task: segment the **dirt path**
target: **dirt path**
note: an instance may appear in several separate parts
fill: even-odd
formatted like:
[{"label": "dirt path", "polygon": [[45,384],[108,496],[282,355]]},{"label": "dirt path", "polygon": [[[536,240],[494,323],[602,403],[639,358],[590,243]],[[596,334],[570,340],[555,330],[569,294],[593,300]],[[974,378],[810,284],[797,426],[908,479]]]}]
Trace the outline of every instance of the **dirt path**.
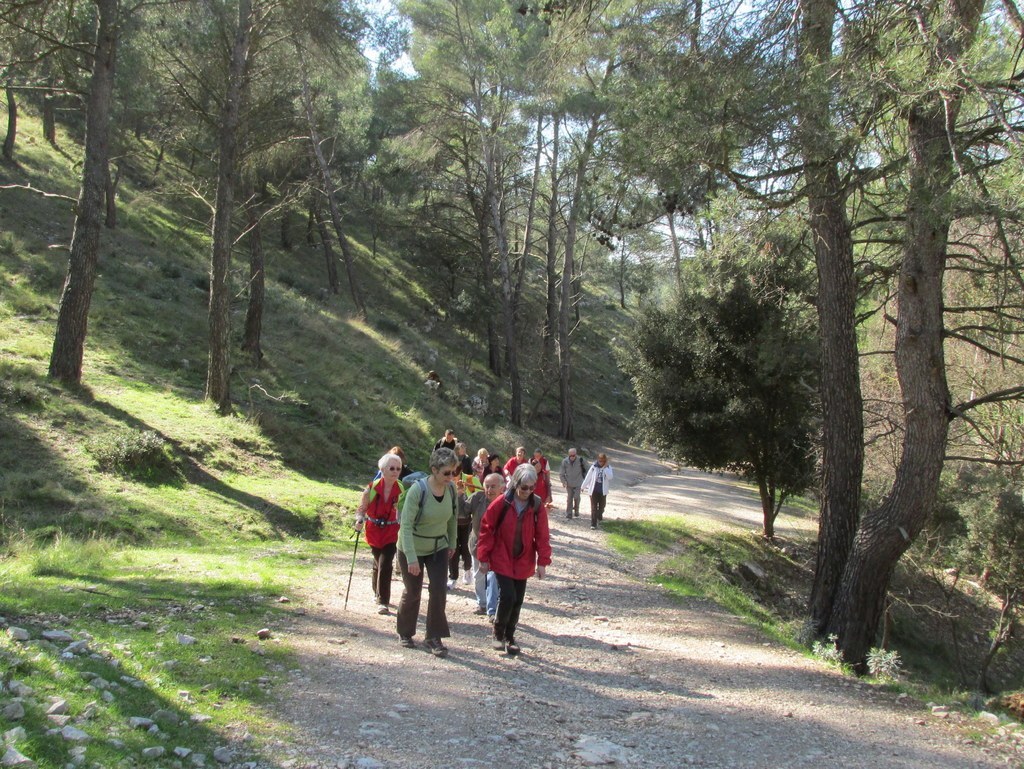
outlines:
[{"label": "dirt path", "polygon": [[[462,585],[449,595],[448,612],[452,630],[447,660],[434,659],[421,647],[403,650],[398,643],[393,617],[373,612],[367,553],[359,559],[347,612],[342,607],[350,560],[344,554],[321,570],[323,580],[295,598],[295,626],[278,630],[297,649],[301,662],[282,691],[278,717],[295,728],[295,741],[279,745],[279,766],[328,768],[497,767],[504,769],[593,766],[603,763],[635,767],[817,767],[947,769],[1020,765],[1008,741],[1000,756],[967,742],[949,722],[932,715],[924,705],[848,679],[763,637],[707,601],[678,601],[637,576],[638,566],[624,563],[607,549],[602,531],[592,531],[586,518],[567,522],[559,495],[552,517],[554,560],[546,579],[530,579],[518,637],[524,653],[513,659],[492,650],[487,619],[473,614],[471,591]],[[646,452],[619,445],[610,450],[617,477],[606,514],[608,518],[666,513],[714,516],[750,527],[761,521],[756,499],[725,477],[674,471]],[[804,526],[808,523],[779,520],[780,526]]]}]

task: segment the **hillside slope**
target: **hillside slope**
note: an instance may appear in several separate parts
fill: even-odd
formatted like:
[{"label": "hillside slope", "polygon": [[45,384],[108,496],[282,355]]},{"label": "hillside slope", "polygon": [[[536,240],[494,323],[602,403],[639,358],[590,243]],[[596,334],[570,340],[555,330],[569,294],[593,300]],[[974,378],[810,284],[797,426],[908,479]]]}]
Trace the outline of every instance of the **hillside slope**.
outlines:
[{"label": "hillside slope", "polygon": [[[103,232],[99,276],[92,304],[82,389],[64,389],[45,377],[66,261],[80,147],[64,132],[56,150],[45,143],[34,117],[22,115],[15,166],[0,167],[0,251],[0,521],[5,536],[92,532],[148,541],[157,536],[185,538],[323,536],[348,532],[338,526],[380,453],[395,442],[407,449],[411,465],[422,466],[437,435],[451,425],[474,452],[481,445],[506,456],[521,442],[559,455],[565,446],[544,433],[557,427],[557,390],[535,373],[536,361],[527,360],[525,407],[531,429],[514,432],[506,422],[508,388],[486,370],[486,354],[479,336],[432,304],[430,272],[408,263],[382,238],[372,252],[361,243],[359,222],[350,223],[369,317],[356,317],[344,286],[339,297],[327,292],[322,252],[299,237],[289,251],[265,234],[267,282],[262,363],[257,369],[238,350],[233,381],[234,415],[221,419],[204,401],[208,255],[207,209],[161,175],[142,145],[126,163],[118,195],[118,227]],[[627,384],[609,353],[631,318],[610,298],[586,283],[579,327],[574,334],[576,423],[583,442],[624,436],[632,406]],[[236,247],[233,333],[239,337],[245,314],[245,241]],[[422,385],[428,370],[436,370],[445,383],[439,394]],[[539,332],[539,323],[525,328],[528,353]],[[278,233],[280,226],[267,223],[263,233]],[[43,197],[36,190],[67,196]]]}]

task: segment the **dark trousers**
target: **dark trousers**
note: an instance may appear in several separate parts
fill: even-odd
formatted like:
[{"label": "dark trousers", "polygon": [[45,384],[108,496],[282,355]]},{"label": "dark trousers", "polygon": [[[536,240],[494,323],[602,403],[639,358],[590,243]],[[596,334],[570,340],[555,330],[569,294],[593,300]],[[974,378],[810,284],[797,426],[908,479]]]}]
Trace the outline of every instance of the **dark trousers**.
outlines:
[{"label": "dark trousers", "polygon": [[464,523],[460,521],[457,527],[457,539],[455,549],[449,561],[449,566],[448,575],[451,580],[456,580],[459,575],[459,562],[461,557],[463,571],[470,571],[471,567],[471,555],[469,547],[469,539],[472,529],[472,522],[471,520]]},{"label": "dark trousers", "polygon": [[524,601],[527,583],[526,579],[519,580],[499,574],[495,574],[499,590],[498,602],[494,622],[494,636],[496,640],[512,641],[518,624],[521,608]]},{"label": "dark trousers", "polygon": [[380,548],[370,546],[373,557],[373,565],[371,573],[371,581],[375,597],[378,604],[386,606],[390,604],[391,594],[391,585],[393,573],[393,565],[397,547],[395,542]]},{"label": "dark trousers", "polygon": [[596,526],[599,521],[603,520],[603,515],[606,504],[607,495],[594,493],[590,495],[591,505],[591,522],[592,526]]},{"label": "dark trousers", "polygon": [[420,606],[424,573],[428,578],[428,603],[425,630],[425,638],[448,638],[450,634],[446,613],[447,588],[445,576],[448,562],[447,547],[429,555],[419,557],[420,575],[414,576],[409,574],[407,557],[402,551],[398,551],[398,561],[404,587],[398,607],[397,618],[397,631],[399,636],[410,638],[415,635]]}]

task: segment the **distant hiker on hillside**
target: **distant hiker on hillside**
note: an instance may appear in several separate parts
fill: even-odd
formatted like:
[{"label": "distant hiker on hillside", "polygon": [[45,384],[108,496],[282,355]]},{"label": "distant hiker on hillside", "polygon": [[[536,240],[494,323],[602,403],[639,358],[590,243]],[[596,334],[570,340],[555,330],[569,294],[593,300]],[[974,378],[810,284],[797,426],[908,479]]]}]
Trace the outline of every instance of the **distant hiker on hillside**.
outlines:
[{"label": "distant hiker on hillside", "polygon": [[445,657],[448,652],[441,639],[451,636],[446,611],[447,592],[445,578],[449,560],[453,552],[457,534],[456,513],[456,490],[453,481],[459,474],[459,466],[453,451],[443,448],[432,452],[429,464],[430,475],[410,485],[404,498],[398,544],[398,560],[404,588],[398,607],[397,630],[403,647],[413,648],[421,600],[424,571],[429,579],[425,634],[425,644],[434,656]]},{"label": "distant hiker on hillside", "polygon": [[398,479],[402,466],[402,459],[396,453],[387,453],[378,460],[380,477],[371,482],[364,491],[356,511],[355,529],[362,532],[365,524],[365,538],[373,557],[373,565],[371,573],[371,582],[378,614],[388,614],[391,594],[391,585],[396,545],[399,535],[399,521],[397,504],[405,488]]},{"label": "distant hiker on hillside", "polygon": [[584,460],[577,456],[576,448],[570,448],[566,457],[562,460],[560,474],[560,481],[567,494],[566,505],[566,519],[579,518],[579,511],[581,488],[583,480],[587,471],[587,466]]},{"label": "distant hiker on hillside", "polygon": [[542,579],[551,560],[549,525],[547,510],[541,499],[534,494],[537,478],[536,470],[530,464],[523,464],[514,471],[510,488],[488,506],[483,518],[477,550],[481,571],[493,570],[498,584],[498,601],[494,624],[494,648],[510,655],[518,654],[520,650],[515,637],[528,578],[535,573]]},{"label": "distant hiker on hillside", "polygon": [[605,453],[598,453],[596,462],[589,468],[581,488],[582,493],[590,496],[591,504],[591,529],[597,529],[599,523],[603,518],[608,493],[613,476],[613,472]]},{"label": "distant hiker on hillside", "polygon": [[493,572],[485,572],[480,569],[480,563],[476,553],[483,515],[490,503],[502,495],[505,485],[504,480],[499,473],[491,473],[483,479],[483,491],[478,491],[467,497],[464,493],[459,497],[460,513],[463,506],[469,511],[471,518],[471,532],[469,542],[471,556],[477,607],[474,613],[478,615],[487,615],[493,621],[497,607],[498,593],[497,583]]},{"label": "distant hiker on hillside", "polygon": [[448,449],[454,453],[458,442],[454,430],[450,429],[447,429],[444,434],[434,445],[433,450],[435,451],[441,448]]}]

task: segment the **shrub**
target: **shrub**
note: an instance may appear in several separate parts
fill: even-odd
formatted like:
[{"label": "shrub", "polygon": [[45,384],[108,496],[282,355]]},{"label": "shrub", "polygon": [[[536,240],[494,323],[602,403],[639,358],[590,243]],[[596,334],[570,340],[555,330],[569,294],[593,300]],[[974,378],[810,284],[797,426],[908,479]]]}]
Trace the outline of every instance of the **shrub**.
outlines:
[{"label": "shrub", "polygon": [[873,647],[867,654],[867,665],[870,675],[880,679],[898,680],[901,673],[902,661],[897,650],[885,650]]},{"label": "shrub", "polygon": [[179,468],[166,441],[154,431],[126,431],[101,437],[92,442],[89,447],[101,471],[117,473],[134,479],[149,482],[160,482],[178,479],[181,475]]}]

